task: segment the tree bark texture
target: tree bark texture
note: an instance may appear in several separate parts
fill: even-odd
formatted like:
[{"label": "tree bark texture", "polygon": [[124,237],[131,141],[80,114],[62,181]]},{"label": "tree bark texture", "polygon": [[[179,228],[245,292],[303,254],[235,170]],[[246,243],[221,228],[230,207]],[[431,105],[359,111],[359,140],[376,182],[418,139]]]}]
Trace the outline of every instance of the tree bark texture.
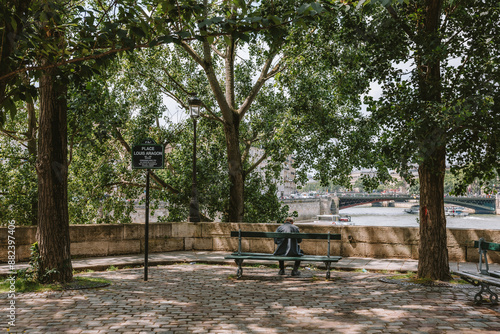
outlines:
[{"label": "tree bark texture", "polygon": [[235,109],[235,93],[234,89],[235,81],[234,83],[235,75],[234,70],[235,50],[234,37],[231,36],[228,38],[230,42],[226,49],[225,70],[225,77],[226,81],[225,86],[226,101],[231,109]]},{"label": "tree bark texture", "polygon": [[[33,103],[27,103],[28,119],[28,127],[27,136],[28,138],[27,145],[31,163],[36,162],[37,152],[37,148],[36,144],[37,132],[36,115],[35,108]],[[38,200],[37,195],[32,197],[31,213],[32,219],[31,223],[33,226],[37,224],[38,204]]]},{"label": "tree bark texture", "polygon": [[232,123],[226,122],[224,123],[224,127],[228,159],[228,163],[230,187],[230,195],[228,213],[228,222],[243,222],[244,206],[244,174],[241,157],[241,153],[239,145],[239,118],[236,114]]},{"label": "tree bark texture", "polygon": [[419,250],[418,277],[423,278],[429,278],[433,280],[447,280],[450,278],[449,269],[449,263],[447,245],[446,222],[444,207],[444,187],[445,165],[445,149],[442,147],[437,150],[423,163],[419,167],[420,193],[420,237]]},{"label": "tree bark texture", "polygon": [[54,269],[58,271],[47,276],[46,281],[68,282],[72,280],[72,269],[70,249],[69,223],[67,193],[67,175],[68,171],[67,152],[67,104],[66,97],[67,89],[54,74],[55,70],[47,70],[40,79],[40,113],[37,168],[38,180],[38,218],[37,239],[39,247],[41,261],[40,266],[42,275],[48,270]]}]

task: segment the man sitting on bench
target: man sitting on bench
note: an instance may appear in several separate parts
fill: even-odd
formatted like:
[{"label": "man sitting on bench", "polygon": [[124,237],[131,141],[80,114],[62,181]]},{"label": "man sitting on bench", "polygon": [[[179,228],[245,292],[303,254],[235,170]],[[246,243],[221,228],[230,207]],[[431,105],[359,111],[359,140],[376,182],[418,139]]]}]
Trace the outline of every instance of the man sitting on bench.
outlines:
[{"label": "man sitting on bench", "polygon": [[[302,251],[299,246],[299,244],[303,239],[287,238],[275,238],[274,243],[278,245],[274,255],[282,256],[297,257],[304,255]],[[277,228],[276,232],[283,233],[299,233],[299,228],[293,224],[294,221],[292,217],[285,218],[284,224]],[[299,276],[300,272],[298,271],[301,261],[295,261],[291,276]],[[279,275],[285,275],[285,270],[284,261],[279,260]]]}]

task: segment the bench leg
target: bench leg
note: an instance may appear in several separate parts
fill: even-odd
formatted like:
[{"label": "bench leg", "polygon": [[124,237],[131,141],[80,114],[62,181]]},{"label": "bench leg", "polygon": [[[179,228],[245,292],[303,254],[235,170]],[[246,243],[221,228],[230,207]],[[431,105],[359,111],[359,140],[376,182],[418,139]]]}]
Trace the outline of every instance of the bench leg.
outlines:
[{"label": "bench leg", "polygon": [[490,301],[492,305],[497,305],[498,303],[498,295],[490,289],[489,284],[479,282],[480,287],[481,287],[480,291],[476,294],[474,298],[475,304],[480,304],[484,301],[483,300],[482,294],[485,293],[490,295]]},{"label": "bench leg", "polygon": [[326,267],[326,279],[330,279],[330,272],[331,262],[324,262]]},{"label": "bench leg", "polygon": [[242,267],[243,261],[243,259],[235,259],[235,262],[238,267],[237,272],[237,277],[238,279],[242,277],[243,271]]}]

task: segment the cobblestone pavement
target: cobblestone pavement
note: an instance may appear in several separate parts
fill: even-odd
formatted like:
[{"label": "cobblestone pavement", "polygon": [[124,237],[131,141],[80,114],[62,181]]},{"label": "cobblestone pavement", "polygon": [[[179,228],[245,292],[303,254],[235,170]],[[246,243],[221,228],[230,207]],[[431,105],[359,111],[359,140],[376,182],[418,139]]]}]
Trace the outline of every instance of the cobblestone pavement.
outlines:
[{"label": "cobblestone pavement", "polygon": [[[168,265],[149,268],[149,281],[143,282],[143,269],[125,269],[114,271],[86,273],[82,276],[100,277],[110,279],[113,283],[106,288],[37,293],[18,294],[16,301],[16,326],[11,328],[10,333],[247,333],[486,333],[500,333],[500,306],[475,306],[472,301],[476,290],[468,288],[411,286],[385,283],[379,280],[388,274],[353,272],[332,272],[332,280],[325,280],[325,271],[303,269],[301,277],[277,276],[277,269],[262,267],[245,268],[244,276],[239,280],[234,279],[236,267],[216,265]],[[8,310],[4,303],[2,307],[3,321],[1,328],[6,331],[5,327]],[[2,301],[7,299],[2,293]]]}]

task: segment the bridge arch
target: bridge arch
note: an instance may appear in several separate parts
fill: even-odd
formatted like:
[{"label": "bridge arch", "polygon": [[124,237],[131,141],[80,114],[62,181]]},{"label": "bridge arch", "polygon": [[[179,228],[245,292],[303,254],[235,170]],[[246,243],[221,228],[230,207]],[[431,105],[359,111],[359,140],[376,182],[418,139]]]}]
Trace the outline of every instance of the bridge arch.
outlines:
[{"label": "bridge arch", "polygon": [[496,202],[495,198],[490,198],[468,197],[445,197],[444,200],[445,203],[450,204],[461,206],[469,208],[474,209],[476,214],[496,214]]},{"label": "bridge arch", "polygon": [[338,204],[338,209],[343,209],[360,205],[368,204],[377,202],[390,201],[396,200],[399,201],[405,201],[417,199],[416,197],[405,195],[355,195],[353,196],[338,196]]}]

